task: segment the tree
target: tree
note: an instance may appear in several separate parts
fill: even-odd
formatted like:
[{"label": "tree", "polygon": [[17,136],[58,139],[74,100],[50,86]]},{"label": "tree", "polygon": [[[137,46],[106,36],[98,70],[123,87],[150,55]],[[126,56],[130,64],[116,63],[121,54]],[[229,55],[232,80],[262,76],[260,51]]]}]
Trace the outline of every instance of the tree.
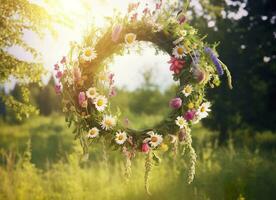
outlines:
[{"label": "tree", "polygon": [[[27,0],[0,0],[0,29],[1,27],[0,36],[0,85],[4,84],[11,76],[15,79],[20,89],[23,98],[20,100],[15,99],[12,95],[5,94],[3,88],[0,92],[0,98],[8,108],[14,110],[18,119],[22,119],[23,116],[27,116],[38,111],[31,105],[29,99],[29,92],[27,85],[31,83],[40,83],[41,79],[41,76],[44,72],[42,64],[35,61],[38,55],[38,52],[27,44],[22,37],[26,30],[31,31],[41,36],[47,30],[54,34],[53,24],[57,22],[62,22],[59,18],[49,15],[44,8]],[[17,46],[21,47],[26,51],[31,53],[34,57],[34,62],[27,62],[19,59],[10,54],[7,50],[13,46]]]},{"label": "tree", "polygon": [[222,41],[218,49],[221,57],[229,67],[232,73],[234,82],[234,88],[232,92],[229,91],[226,85],[210,92],[209,94],[214,101],[212,117],[204,123],[206,126],[219,131],[220,135],[219,139],[222,144],[227,140],[231,131],[235,131],[239,129],[251,129],[253,133],[257,131],[262,131],[267,130],[276,131],[276,104],[276,74],[275,51],[273,41],[275,41],[275,17],[276,8],[275,4],[272,0],[260,1],[254,1],[252,0],[247,2],[246,9],[249,15],[237,21],[226,19],[218,19],[217,24],[219,31],[209,31],[209,38],[213,41]]}]

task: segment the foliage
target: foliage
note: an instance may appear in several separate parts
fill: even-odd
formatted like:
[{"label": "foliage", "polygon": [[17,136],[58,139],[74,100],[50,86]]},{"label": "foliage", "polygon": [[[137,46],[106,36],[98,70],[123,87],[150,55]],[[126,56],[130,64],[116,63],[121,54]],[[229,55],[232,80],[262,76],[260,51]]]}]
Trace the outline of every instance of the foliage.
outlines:
[{"label": "foliage", "polygon": [[[39,63],[37,59],[39,54],[36,50],[26,43],[22,36],[29,31],[33,32],[42,37],[47,30],[54,34],[53,24],[58,23],[62,23],[62,20],[57,16],[50,15],[44,8],[27,0],[15,0],[11,1],[7,0],[0,0],[0,11],[1,15],[0,20],[0,26],[1,30],[0,35],[0,84],[2,85],[8,81],[10,81],[10,78],[15,79],[22,93],[23,99],[17,99],[4,93],[2,86],[0,92],[0,98],[5,103],[7,108],[13,110],[17,119],[21,120],[23,118],[27,117],[33,113],[37,113],[36,108],[29,103],[29,93],[27,85],[31,83],[41,83],[41,77],[45,72],[45,71],[41,63]],[[33,56],[33,61],[28,61],[22,60],[12,55],[8,50],[9,48],[16,46],[20,47]]]},{"label": "foliage", "polygon": [[[3,131],[0,131],[1,139],[0,192],[0,198],[9,200],[18,199],[61,199],[65,200],[70,199],[142,199],[147,198],[143,188],[144,179],[143,174],[145,155],[139,155],[132,163],[132,178],[125,182],[124,178],[124,163],[119,155],[108,152],[112,156],[104,157],[102,146],[92,149],[89,161],[84,163],[80,160],[81,150],[80,146],[72,143],[72,139],[68,137],[70,130],[67,129],[62,116],[52,116],[52,119],[43,117],[32,119],[24,124],[11,127],[6,124],[1,124]],[[189,185],[184,181],[187,175],[186,168],[187,163],[180,153],[176,159],[169,151],[160,155],[162,161],[157,169],[153,164],[151,172],[151,199],[175,199],[237,199],[241,196],[246,199],[275,199],[274,191],[276,176],[274,168],[275,164],[275,155],[271,152],[250,151],[246,148],[236,148],[231,140],[226,147],[218,147],[215,141],[211,142],[210,137],[214,135],[203,128],[197,127],[194,131],[194,145],[198,154],[197,170],[196,177],[193,183]],[[42,146],[54,135],[61,135],[64,140],[60,145],[74,148],[60,150],[59,145],[46,148]],[[21,151],[7,151],[12,146],[16,147],[22,145]],[[33,135],[31,139],[31,144],[26,150],[29,134]],[[31,158],[31,154],[35,155],[39,150],[42,154]],[[56,156],[57,160],[51,161],[51,156]],[[60,137],[55,137],[55,141],[62,141]],[[3,140],[7,142],[7,146],[3,146]],[[34,135],[41,135],[41,137],[34,137]],[[26,138],[20,141],[22,137]]]},{"label": "foliage", "polygon": [[221,44],[218,48],[221,52],[221,58],[229,65],[234,78],[234,89],[229,94],[225,85],[213,91],[209,91],[209,97],[214,99],[213,114],[210,118],[206,120],[204,124],[208,127],[220,131],[220,142],[225,144],[231,133],[237,131],[250,129],[251,137],[258,132],[269,131],[275,132],[276,128],[275,108],[275,81],[276,76],[275,53],[273,47],[273,41],[275,41],[275,36],[273,32],[275,29],[275,8],[273,1],[257,1],[259,2],[248,1],[246,8],[248,15],[237,21],[229,19],[218,19],[217,24],[219,31],[205,30],[203,27],[203,31],[209,31],[208,41],[220,40]]}]

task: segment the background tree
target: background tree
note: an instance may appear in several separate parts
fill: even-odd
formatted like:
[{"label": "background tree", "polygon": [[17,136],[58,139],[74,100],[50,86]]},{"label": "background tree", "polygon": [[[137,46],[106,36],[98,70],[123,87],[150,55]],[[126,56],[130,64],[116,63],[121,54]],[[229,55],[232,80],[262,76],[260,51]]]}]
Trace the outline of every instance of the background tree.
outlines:
[{"label": "background tree", "polygon": [[[35,33],[42,37],[46,30],[54,33],[53,25],[56,23],[64,23],[63,17],[50,16],[44,8],[27,0],[0,0],[0,30],[0,84],[2,85],[11,78],[15,79],[20,89],[23,98],[20,100],[16,99],[11,95],[5,94],[3,88],[0,91],[0,98],[8,108],[14,110],[18,119],[20,119],[24,116],[28,116],[29,114],[37,112],[35,108],[30,104],[29,97],[29,92],[26,86],[31,83],[41,83],[41,76],[44,72],[42,64],[36,61],[39,55],[37,51],[26,43],[23,39],[24,32],[27,30]],[[23,61],[12,55],[8,51],[9,48],[14,46],[18,46],[22,48],[27,52],[31,53],[34,58],[32,62]]]}]

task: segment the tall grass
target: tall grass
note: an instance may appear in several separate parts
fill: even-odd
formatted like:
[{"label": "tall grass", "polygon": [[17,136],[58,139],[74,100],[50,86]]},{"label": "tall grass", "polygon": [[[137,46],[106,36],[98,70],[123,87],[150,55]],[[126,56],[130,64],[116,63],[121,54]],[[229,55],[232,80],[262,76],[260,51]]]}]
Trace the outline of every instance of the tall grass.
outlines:
[{"label": "tall grass", "polygon": [[[145,155],[141,154],[132,162],[132,174],[129,180],[124,175],[124,157],[118,152],[114,152],[101,145],[91,147],[90,158],[85,162],[81,159],[81,150],[79,144],[73,141],[68,130],[56,115],[55,120],[47,118],[38,118],[30,123],[8,128],[3,126],[1,133],[1,142],[0,189],[0,199],[16,200],[51,199],[63,200],[76,199],[101,199],[120,200],[129,199],[133,200],[144,199],[164,200],[169,199],[175,200],[208,199],[232,199],[276,199],[275,191],[276,185],[275,154],[260,154],[257,150],[253,152],[245,148],[239,149],[235,147],[235,143],[230,140],[227,147],[218,147],[215,141],[208,139],[211,133],[200,127],[194,129],[195,145],[198,157],[195,181],[191,185],[187,184],[187,170],[185,158],[179,155],[175,157],[168,152],[159,153],[162,160],[160,165],[153,168],[150,181],[151,196],[146,195],[144,187],[144,163]],[[11,139],[21,138],[20,143],[25,150],[23,152],[13,148],[12,140],[8,140],[6,133],[12,131]],[[61,140],[60,144],[52,145],[52,149],[44,147],[50,144],[48,138],[55,134],[60,136],[55,139]],[[47,158],[31,158],[37,151],[42,151],[41,155]],[[38,134],[41,137],[33,137]],[[3,143],[2,138],[5,138]]]}]

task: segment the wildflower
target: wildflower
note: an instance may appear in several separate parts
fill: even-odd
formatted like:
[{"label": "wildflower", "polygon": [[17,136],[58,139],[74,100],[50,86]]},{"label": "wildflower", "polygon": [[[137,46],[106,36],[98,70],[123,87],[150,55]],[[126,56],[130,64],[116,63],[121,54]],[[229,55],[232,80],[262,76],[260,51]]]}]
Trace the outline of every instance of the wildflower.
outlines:
[{"label": "wildflower", "polygon": [[193,87],[189,84],[187,85],[186,85],[182,91],[182,93],[183,93],[185,97],[187,97],[192,93],[193,89]]},{"label": "wildflower", "polygon": [[195,118],[196,114],[196,110],[194,109],[190,110],[188,110],[184,115],[185,120],[187,121],[191,121]]},{"label": "wildflower", "polygon": [[87,108],[87,101],[86,97],[85,92],[80,92],[78,96],[78,101],[80,106],[85,108],[86,106]]},{"label": "wildflower", "polygon": [[73,77],[75,82],[77,82],[81,80],[81,72],[79,67],[74,67],[73,70]]},{"label": "wildflower", "polygon": [[148,153],[150,149],[150,148],[147,142],[145,143],[143,143],[141,147],[141,151],[145,153]]},{"label": "wildflower", "polygon": [[173,49],[173,53],[172,54],[178,59],[182,59],[185,55],[186,57],[186,48],[185,50],[184,46],[180,45],[178,46],[177,46]]},{"label": "wildflower", "polygon": [[116,118],[110,115],[105,115],[103,118],[102,122],[101,123],[102,128],[106,130],[109,130],[113,128],[116,124]]},{"label": "wildflower", "polygon": [[127,139],[127,133],[123,131],[120,131],[116,133],[116,135],[115,140],[117,144],[122,145]]},{"label": "wildflower", "polygon": [[209,56],[215,66],[217,71],[220,76],[224,74],[223,68],[222,67],[217,57],[214,53],[211,48],[207,47],[205,47],[205,51]]},{"label": "wildflower", "polygon": [[114,82],[114,75],[115,77],[114,73],[111,73],[108,75],[109,83],[110,86],[114,84],[115,80]]},{"label": "wildflower", "polygon": [[90,87],[86,92],[86,96],[91,99],[95,99],[96,98],[98,94],[96,88],[94,87]]},{"label": "wildflower", "polygon": [[57,84],[56,86],[55,84],[55,90],[56,94],[60,94],[61,92],[61,88],[62,88],[61,84]]},{"label": "wildflower", "polygon": [[154,148],[161,144],[163,140],[162,135],[157,134],[152,131],[150,131],[146,133],[151,137],[145,139],[144,141],[145,142],[143,143],[148,142],[150,146]]},{"label": "wildflower", "polygon": [[93,127],[93,128],[89,130],[88,134],[88,138],[94,138],[98,136],[99,134],[99,129],[95,127]]},{"label": "wildflower", "polygon": [[56,63],[54,66],[54,70],[59,70],[59,65]]},{"label": "wildflower", "polygon": [[171,64],[170,69],[171,72],[172,70],[175,74],[179,74],[185,63],[184,61],[176,59],[177,58],[171,57],[171,60],[167,63]]},{"label": "wildflower", "polygon": [[101,95],[100,95],[96,97],[93,103],[94,103],[95,106],[98,111],[100,112],[104,111],[107,105],[107,100],[105,96]]},{"label": "wildflower", "polygon": [[181,107],[182,103],[182,102],[181,98],[178,97],[176,98],[171,99],[171,100],[169,104],[171,108],[175,109],[179,109]]},{"label": "wildflower", "polygon": [[61,79],[63,75],[63,73],[61,71],[57,71],[56,76],[57,79]]},{"label": "wildflower", "polygon": [[192,71],[193,77],[197,80],[199,84],[206,83],[204,82],[208,81],[209,77],[208,73],[203,69],[197,66],[193,66]]},{"label": "wildflower", "polygon": [[132,33],[129,33],[125,35],[125,41],[127,45],[130,45],[134,43],[136,39],[136,34]]},{"label": "wildflower", "polygon": [[175,121],[176,125],[180,127],[182,129],[187,125],[187,121],[181,116],[178,116],[176,120]]},{"label": "wildflower", "polygon": [[210,102],[205,102],[201,104],[198,109],[196,114],[199,118],[200,119],[204,118],[208,116],[208,112],[212,111],[211,110],[210,108],[211,106]]},{"label": "wildflower", "polygon": [[67,57],[63,56],[61,61],[60,62],[61,64],[65,64],[66,62],[66,58]]},{"label": "wildflower", "polygon": [[84,61],[89,62],[97,57],[97,53],[95,52],[94,48],[90,47],[86,47],[88,48],[83,48],[82,52],[81,57]]},{"label": "wildflower", "polygon": [[119,25],[115,25],[113,29],[112,36],[112,40],[113,42],[117,42],[120,36],[121,32],[123,28],[121,24],[117,24]]},{"label": "wildflower", "polygon": [[189,109],[193,109],[194,107],[194,103],[190,102],[190,104],[189,102],[187,106],[188,108]]}]

